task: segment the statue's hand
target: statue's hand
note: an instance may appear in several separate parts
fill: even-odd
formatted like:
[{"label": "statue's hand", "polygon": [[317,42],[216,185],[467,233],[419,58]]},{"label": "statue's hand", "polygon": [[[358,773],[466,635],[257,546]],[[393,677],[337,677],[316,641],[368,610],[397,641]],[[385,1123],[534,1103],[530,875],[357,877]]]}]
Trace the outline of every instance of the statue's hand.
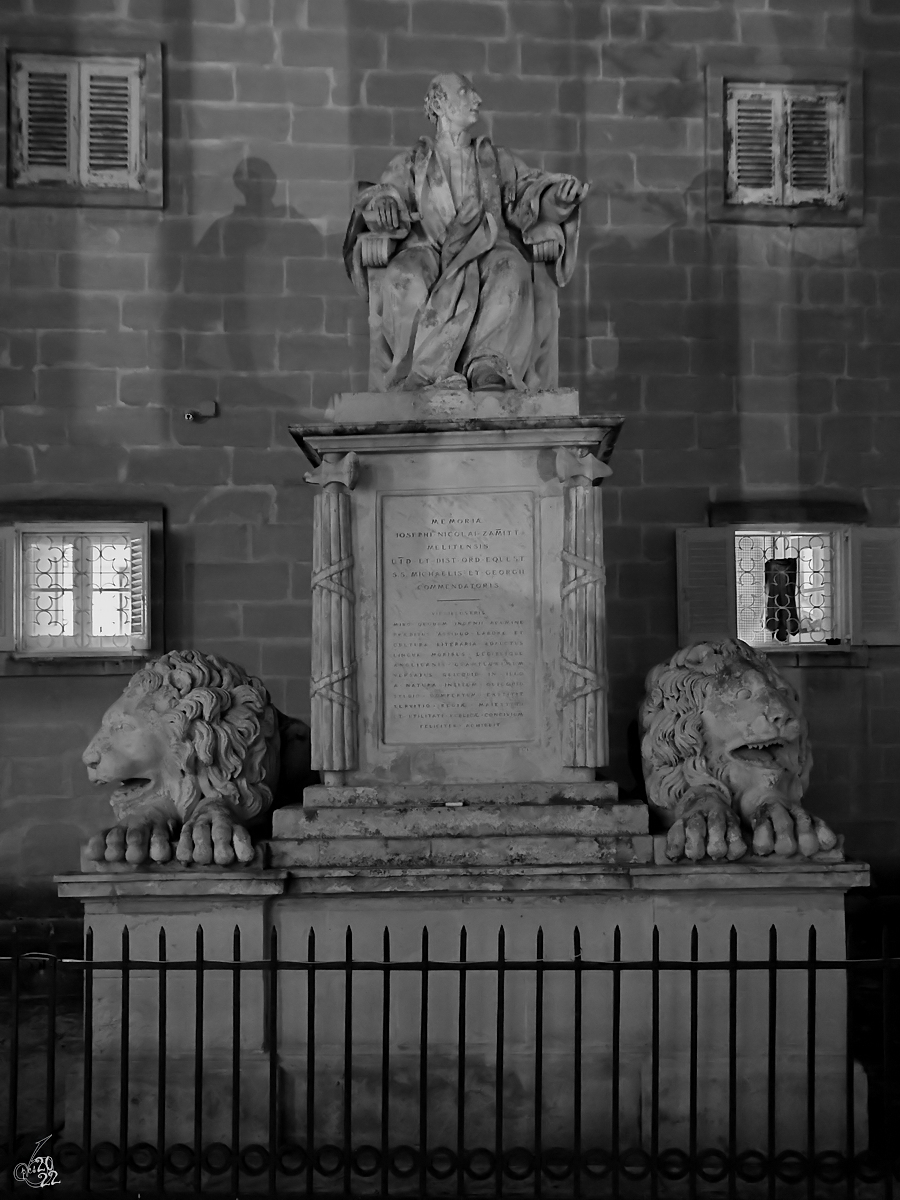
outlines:
[{"label": "statue's hand", "polygon": [[684,857],[697,862],[706,856],[714,860],[725,859],[734,861],[746,853],[747,847],[741,832],[739,817],[715,789],[709,788],[692,795],[681,815],[668,830],[665,856],[674,862]]},{"label": "statue's hand", "polygon": [[231,865],[236,860],[242,864],[249,863],[253,857],[253,850],[249,833],[243,825],[236,821],[233,813],[223,805],[210,805],[198,811],[183,824],[176,852],[178,862],[205,865],[213,863],[220,866]]},{"label": "statue's hand", "polygon": [[573,205],[580,204],[584,199],[590,187],[589,183],[582,184],[575,176],[570,176],[556,184],[555,199],[558,204],[567,205]]},{"label": "statue's hand", "polygon": [[102,831],[92,836],[87,845],[85,852],[87,857],[95,861],[122,862],[141,864],[148,861],[162,863],[170,861],[172,857],[172,843],[175,833],[175,821],[163,816],[151,815],[118,824],[108,831]]},{"label": "statue's hand", "polygon": [[774,796],[762,801],[748,817],[753,831],[753,852],[759,855],[766,856],[774,852],[777,856],[788,857],[798,853],[809,858],[818,852],[833,849],[837,843],[837,837],[825,822],[813,816],[798,805],[790,806],[781,799]]},{"label": "statue's hand", "polygon": [[388,233],[398,230],[401,224],[400,206],[394,196],[386,195],[375,200],[370,206],[366,218],[371,231]]}]

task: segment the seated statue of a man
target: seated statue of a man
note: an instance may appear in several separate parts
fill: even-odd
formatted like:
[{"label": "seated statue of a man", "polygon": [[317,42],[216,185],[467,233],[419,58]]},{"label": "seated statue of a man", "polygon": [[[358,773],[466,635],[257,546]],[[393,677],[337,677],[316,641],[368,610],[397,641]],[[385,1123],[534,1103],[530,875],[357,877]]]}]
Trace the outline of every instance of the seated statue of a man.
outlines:
[{"label": "seated statue of a man", "polygon": [[574,270],[580,205],[589,187],[572,176],[535,170],[485,137],[470,138],[469,129],[476,122],[481,101],[470,80],[458,73],[437,75],[429,86],[424,109],[436,126],[436,138],[422,137],[413,148],[392,161],[378,183],[363,190],[357,200],[345,245],[345,263],[361,295],[368,295],[368,269],[386,264],[381,281],[381,331],[385,353],[380,388],[417,389],[438,384],[490,391],[557,386],[540,359],[557,312],[536,301],[536,271],[551,272],[551,285],[565,285]]}]

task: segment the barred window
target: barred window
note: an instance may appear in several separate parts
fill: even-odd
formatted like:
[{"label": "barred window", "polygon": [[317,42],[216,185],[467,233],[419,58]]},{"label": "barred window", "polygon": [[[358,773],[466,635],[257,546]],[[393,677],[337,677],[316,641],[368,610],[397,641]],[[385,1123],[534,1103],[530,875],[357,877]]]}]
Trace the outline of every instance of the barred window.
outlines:
[{"label": "barred window", "polygon": [[84,523],[50,522],[17,524],[0,530],[0,648],[28,657],[93,656],[135,656],[150,647],[149,612],[149,530],[146,522],[124,522]]},{"label": "barred window", "polygon": [[900,530],[825,525],[818,527],[745,527],[685,528],[677,531],[679,637],[682,644],[734,636],[763,651],[796,650],[824,651],[848,646],[900,644]]},{"label": "barred window", "polygon": [[737,614],[737,636],[755,647],[766,648],[839,644],[841,640],[839,626],[839,601],[835,586],[837,577],[835,535],[833,531],[776,533],[743,531],[736,534],[735,553]]}]

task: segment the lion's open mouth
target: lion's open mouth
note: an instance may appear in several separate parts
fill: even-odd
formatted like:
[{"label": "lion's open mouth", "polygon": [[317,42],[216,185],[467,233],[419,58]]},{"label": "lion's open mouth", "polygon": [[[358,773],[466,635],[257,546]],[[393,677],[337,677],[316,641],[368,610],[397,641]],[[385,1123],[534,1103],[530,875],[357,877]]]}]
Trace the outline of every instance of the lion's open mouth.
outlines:
[{"label": "lion's open mouth", "polygon": [[152,785],[152,780],[147,777],[130,777],[117,782],[115,789],[115,795],[120,798],[128,799],[136,795],[145,790]]},{"label": "lion's open mouth", "polygon": [[774,740],[749,743],[737,747],[731,751],[731,756],[745,762],[766,766],[780,766],[779,752],[783,750],[785,743],[779,740]]}]

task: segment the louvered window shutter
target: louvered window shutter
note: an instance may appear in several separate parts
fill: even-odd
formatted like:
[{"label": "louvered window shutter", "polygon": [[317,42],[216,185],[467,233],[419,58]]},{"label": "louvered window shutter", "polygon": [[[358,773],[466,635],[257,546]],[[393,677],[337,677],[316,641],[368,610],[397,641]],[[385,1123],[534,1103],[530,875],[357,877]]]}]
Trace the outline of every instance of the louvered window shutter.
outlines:
[{"label": "louvered window shutter", "polygon": [[684,528],[676,530],[679,643],[684,646],[699,641],[716,640],[736,636],[736,586],[733,530],[729,528]]},{"label": "louvered window shutter", "polygon": [[14,132],[12,150],[12,172],[14,185],[77,182],[78,167],[76,150],[77,140],[78,80],[77,64],[60,56],[15,55],[11,61],[12,77],[12,125]]},{"label": "louvered window shutter", "polygon": [[785,98],[787,119],[785,204],[821,203],[834,206],[843,202],[843,184],[840,177],[843,158],[841,143],[843,127],[841,119],[842,97],[838,90],[790,88]]},{"label": "louvered window shutter", "polygon": [[132,536],[130,540],[130,560],[131,624],[131,645],[134,650],[145,649],[149,646],[149,628],[147,608],[148,593],[147,584],[147,539],[146,532],[139,536]]},{"label": "louvered window shutter", "polygon": [[782,96],[778,89],[750,85],[728,84],[726,99],[727,142],[726,200],[733,204],[780,204],[782,200]]},{"label": "louvered window shutter", "polygon": [[15,542],[15,529],[11,526],[2,526],[0,530],[0,651],[12,651],[15,647],[15,564],[14,560]]},{"label": "louvered window shutter", "polygon": [[82,116],[79,140],[79,170],[81,182],[90,187],[115,187],[137,189],[141,187],[141,128],[140,113],[141,95],[140,62],[136,60],[108,60],[104,62],[83,62],[80,66],[80,111]]},{"label": "louvered window shutter", "polygon": [[883,528],[858,528],[851,531],[852,561],[852,640],[854,644],[885,645],[900,644],[900,530]]}]

